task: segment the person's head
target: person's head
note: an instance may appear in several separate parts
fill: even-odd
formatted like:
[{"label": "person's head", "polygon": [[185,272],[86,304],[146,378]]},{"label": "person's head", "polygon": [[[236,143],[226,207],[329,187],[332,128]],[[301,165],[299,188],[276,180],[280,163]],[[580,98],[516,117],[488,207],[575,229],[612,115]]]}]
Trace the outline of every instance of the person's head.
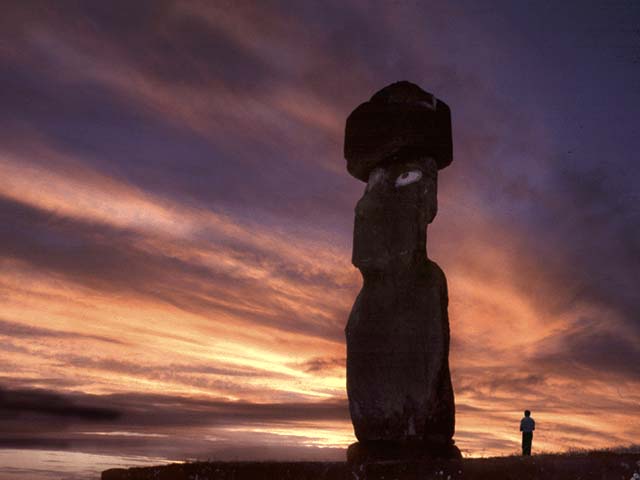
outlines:
[{"label": "person's head", "polygon": [[525,410],[524,413],[525,417],[529,417],[531,414],[530,410]]}]

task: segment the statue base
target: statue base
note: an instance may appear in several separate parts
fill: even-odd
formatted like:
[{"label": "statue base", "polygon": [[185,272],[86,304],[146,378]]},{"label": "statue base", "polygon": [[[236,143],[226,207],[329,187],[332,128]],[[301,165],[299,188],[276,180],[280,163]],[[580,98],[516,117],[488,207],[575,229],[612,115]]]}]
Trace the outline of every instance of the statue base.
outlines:
[{"label": "statue base", "polygon": [[357,442],[349,446],[347,453],[347,462],[350,464],[358,464],[374,462],[401,461],[424,461],[437,459],[456,460],[463,459],[460,451],[453,441],[447,444],[436,444],[419,441],[406,441],[402,442],[384,441],[369,441],[367,442]]},{"label": "statue base", "polygon": [[357,442],[349,446],[347,453],[347,462],[352,478],[362,480],[379,480],[393,478],[421,479],[432,478],[442,478],[459,479],[461,474],[462,456],[460,451],[453,441],[448,444],[433,444],[421,441],[392,442],[388,441],[373,441],[369,442]]}]

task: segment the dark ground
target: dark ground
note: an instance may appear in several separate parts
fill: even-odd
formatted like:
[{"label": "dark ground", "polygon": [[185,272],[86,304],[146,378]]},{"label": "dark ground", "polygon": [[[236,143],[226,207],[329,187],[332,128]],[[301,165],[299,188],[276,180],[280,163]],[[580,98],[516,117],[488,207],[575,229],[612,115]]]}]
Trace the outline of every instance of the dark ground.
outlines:
[{"label": "dark ground", "polygon": [[178,464],[156,467],[106,470],[102,475],[102,480],[257,480],[344,480],[348,479],[369,480],[456,480],[460,479],[473,480],[631,480],[636,472],[640,475],[640,447],[623,453],[608,451],[537,455],[530,457],[517,456],[485,458],[468,458],[461,461],[399,462],[384,462],[368,464],[358,471],[352,473],[345,462],[205,462]]}]

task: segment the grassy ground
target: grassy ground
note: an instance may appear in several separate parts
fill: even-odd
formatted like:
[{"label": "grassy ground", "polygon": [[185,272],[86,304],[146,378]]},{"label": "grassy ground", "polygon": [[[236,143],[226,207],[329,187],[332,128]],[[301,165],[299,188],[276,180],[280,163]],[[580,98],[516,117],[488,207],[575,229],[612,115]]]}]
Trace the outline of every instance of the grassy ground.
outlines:
[{"label": "grassy ground", "polygon": [[299,480],[470,480],[640,480],[640,446],[624,449],[589,451],[575,451],[559,454],[544,454],[527,457],[514,456],[485,458],[466,458],[460,461],[401,462],[382,462],[365,465],[352,471],[346,463],[336,462],[205,462],[178,464],[156,467],[108,470],[101,475],[103,480]]}]

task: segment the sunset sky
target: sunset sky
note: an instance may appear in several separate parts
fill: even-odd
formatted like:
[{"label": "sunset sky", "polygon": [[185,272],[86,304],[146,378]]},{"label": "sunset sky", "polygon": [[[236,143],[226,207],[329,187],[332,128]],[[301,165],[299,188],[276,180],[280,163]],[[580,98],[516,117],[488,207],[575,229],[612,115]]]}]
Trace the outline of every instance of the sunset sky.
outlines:
[{"label": "sunset sky", "polygon": [[454,161],[439,174],[439,213],[429,230],[428,252],[448,276],[452,340],[450,358],[457,411],[455,440],[465,456],[505,455],[519,451],[519,420],[527,407],[537,423],[533,452],[638,444],[640,425],[640,167],[640,2],[617,0],[586,2],[357,0],[289,1],[15,1],[1,2],[0,35],[0,473],[3,479],[79,479],[107,468],[192,459],[344,459],[344,449],[355,440],[346,405],[344,325],[362,279],[350,262],[354,207],[365,185],[348,174],[342,152],[345,118],[359,104],[393,80],[411,80],[446,102],[452,110]]}]

